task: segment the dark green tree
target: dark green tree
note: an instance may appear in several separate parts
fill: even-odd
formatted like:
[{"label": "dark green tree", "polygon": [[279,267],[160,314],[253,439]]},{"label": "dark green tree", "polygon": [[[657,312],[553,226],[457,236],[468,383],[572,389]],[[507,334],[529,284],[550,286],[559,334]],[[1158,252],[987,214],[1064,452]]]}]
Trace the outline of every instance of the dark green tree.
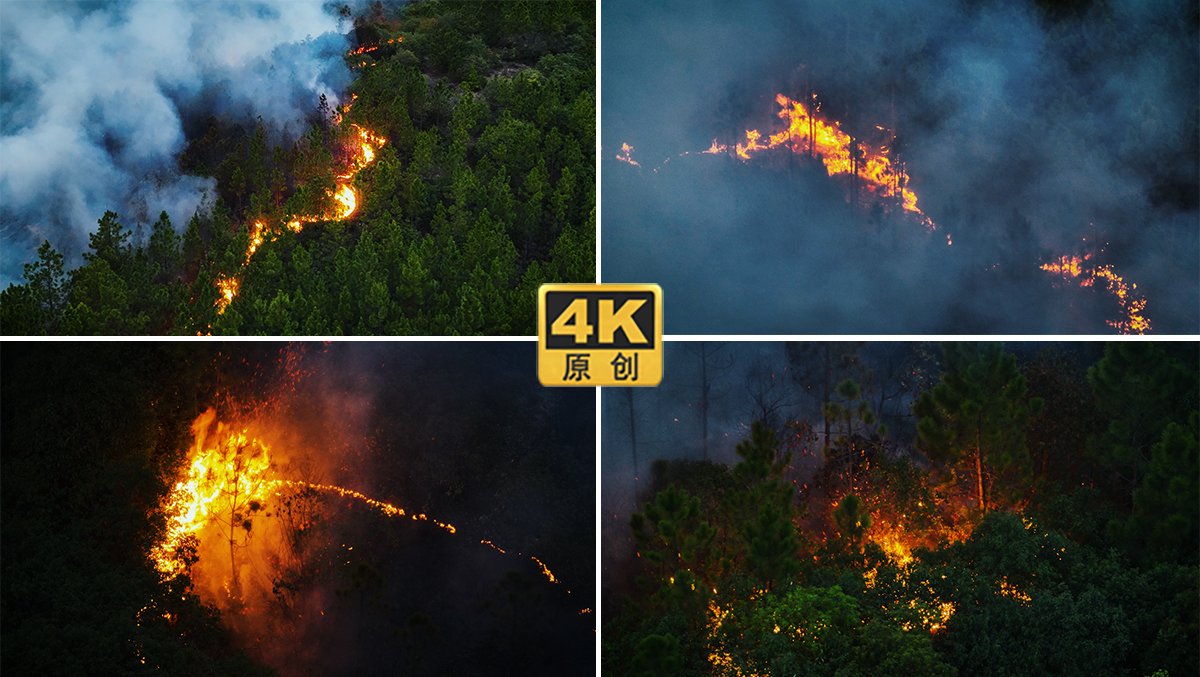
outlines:
[{"label": "dark green tree", "polygon": [[676,677],[682,667],[682,658],[679,653],[679,639],[668,633],[664,635],[653,634],[644,638],[639,644],[632,661],[632,666],[634,673],[637,677]]},{"label": "dark green tree", "polygon": [[779,479],[791,460],[791,451],[780,452],[780,443],[774,432],[759,420],[751,425],[751,437],[738,443],[736,453],[742,459],[730,472],[738,488],[728,499],[736,524],[741,521],[740,533],[746,550],[745,561],[750,572],[758,578],[768,590],[782,583],[799,571],[798,549],[799,545],[793,522],[793,488]]},{"label": "dark green tree", "polygon": [[923,392],[912,408],[918,419],[918,447],[932,459],[974,473],[975,497],[980,510],[987,511],[988,503],[985,487],[988,472],[1020,474],[1027,471],[1028,461],[1025,434],[1031,416],[1040,413],[1044,402],[1039,398],[1027,398],[1025,380],[1017,368],[1015,358],[998,343],[944,343],[943,348],[945,368],[940,383],[931,391]]},{"label": "dark green tree", "polygon": [[851,545],[852,550],[856,553],[860,551],[862,542],[872,522],[871,516],[855,494],[847,494],[842,499],[837,509],[834,513],[834,519],[842,535]]},{"label": "dark green tree", "polygon": [[712,579],[707,568],[709,551],[717,530],[701,517],[700,497],[692,496],[672,484],[657,494],[654,503],[647,503],[643,512],[632,514],[630,527],[643,557],[652,569],[655,580],[655,600],[669,609],[682,609],[692,624],[697,623],[709,597]]},{"label": "dark green tree", "polygon": [[1181,360],[1171,355],[1159,343],[1122,341],[1107,343],[1104,358],[1088,369],[1088,380],[1092,387],[1098,408],[1108,417],[1107,430],[1089,440],[1089,448],[1103,464],[1112,470],[1127,489],[1130,509],[1134,509],[1133,493],[1140,484],[1151,457],[1151,448],[1161,441],[1164,430],[1172,423],[1186,424],[1188,414],[1198,409],[1198,376],[1193,358],[1191,368]]},{"label": "dark green tree", "polygon": [[119,275],[123,272],[132,259],[134,250],[129,241],[131,231],[127,230],[119,222],[117,213],[107,210],[98,223],[97,230],[89,235],[89,247],[92,251],[83,253],[84,260],[89,263],[99,260],[107,262],[111,270]]},{"label": "dark green tree", "polygon": [[1127,519],[1113,521],[1108,528],[1119,540],[1131,546],[1135,554],[1148,561],[1164,561],[1195,565],[1200,557],[1200,451],[1200,414],[1193,411],[1186,425],[1171,422],[1163,432],[1160,441],[1151,447],[1149,460],[1145,464],[1142,484],[1134,492],[1134,513]]},{"label": "dark green tree", "polygon": [[25,285],[11,285],[0,296],[0,334],[51,334],[57,332],[69,289],[64,271],[64,257],[53,248],[47,240],[38,248],[38,257],[34,262],[23,264]]}]

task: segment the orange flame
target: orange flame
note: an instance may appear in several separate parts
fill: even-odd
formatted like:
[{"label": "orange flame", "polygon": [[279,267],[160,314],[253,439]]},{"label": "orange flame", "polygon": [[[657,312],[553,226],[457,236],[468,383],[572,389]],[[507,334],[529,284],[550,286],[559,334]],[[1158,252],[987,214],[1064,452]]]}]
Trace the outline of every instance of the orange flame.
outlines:
[{"label": "orange flame", "polygon": [[[777,116],[788,122],[788,128],[769,136],[766,143],[759,142],[762,136],[757,130],[746,130],[746,142],[735,145],[735,154],[744,161],[750,159],[753,154],[781,147],[789,148],[795,154],[807,153],[820,157],[829,175],[842,174],[853,174],[863,181],[867,190],[879,197],[899,198],[904,210],[919,216],[923,224],[933,230],[935,225],[917,206],[917,197],[907,186],[910,177],[902,166],[896,166],[889,154],[895,137],[891,136],[884,144],[872,147],[844,132],[837,121],[828,122],[803,103],[778,93],[775,100],[782,108]],[[716,141],[708,152],[716,152]],[[876,129],[887,133],[881,126]]]},{"label": "orange flame", "polygon": [[333,196],[341,206],[335,211],[337,220],[343,220],[349,217],[356,209],[357,199],[353,189],[347,184],[341,184]]},{"label": "orange flame", "polygon": [[[218,513],[233,505],[233,500],[253,511],[261,510],[270,495],[277,496],[280,488],[305,488],[336,493],[341,496],[360,500],[390,516],[407,516],[416,521],[428,522],[452,534],[458,533],[454,525],[431,518],[426,513],[410,513],[394,505],[374,499],[360,492],[331,484],[320,484],[268,477],[271,466],[268,446],[244,429],[239,430],[222,422],[216,422],[216,410],[210,408],[196,418],[191,428],[194,440],[185,477],[176,484],[162,506],[167,518],[167,528],[162,540],[151,549],[150,558],[165,580],[183,573],[184,565],[177,553],[189,537],[199,537],[202,529],[215,520]],[[530,556],[550,583],[560,582],[539,558]],[[485,539],[479,542],[507,555],[505,550]]]},{"label": "orange flame", "polygon": [[216,411],[210,407],[195,420],[191,429],[195,440],[185,478],[177,483],[168,497],[164,509],[168,517],[166,533],[162,542],[151,551],[151,559],[166,579],[181,573],[182,565],[174,554],[187,537],[194,535],[210,521],[221,499],[236,495],[247,501],[263,501],[272,483],[263,477],[270,466],[268,447],[259,440],[248,437],[246,431],[233,431],[225,423],[218,423],[210,438],[209,431],[216,418]]},{"label": "orange flame", "polygon": [[621,153],[617,154],[615,158],[634,166],[640,166],[639,163],[631,159],[631,154],[633,150],[633,147],[626,143],[622,143]]},{"label": "orange flame", "polygon": [[[789,149],[794,153],[820,157],[829,175],[848,174],[856,176],[866,191],[876,197],[896,200],[905,211],[914,215],[931,231],[937,227],[917,206],[917,196],[908,187],[909,177],[902,163],[896,163],[891,156],[895,136],[882,127],[875,127],[885,138],[884,142],[871,145],[844,132],[838,121],[828,121],[815,112],[818,107],[793,100],[783,94],[778,94],[775,100],[782,107],[777,116],[788,122],[788,128],[764,138],[759,130],[745,130],[745,142],[737,143],[731,148],[714,139],[711,146],[700,154],[726,153],[748,162],[754,155],[779,148]],[[630,156],[634,148],[622,143],[622,152],[615,158],[634,166],[641,166]]]},{"label": "orange flame", "polygon": [[1093,287],[1098,279],[1104,281],[1109,292],[1116,296],[1124,316],[1116,320],[1106,320],[1106,324],[1123,334],[1144,334],[1151,329],[1151,323],[1143,314],[1147,304],[1146,300],[1135,294],[1137,284],[1125,282],[1123,278],[1115,273],[1111,264],[1097,265],[1086,265],[1093,255],[1088,252],[1083,257],[1062,255],[1058,261],[1041,265],[1040,269],[1060,275],[1065,279],[1080,278],[1080,287]]},{"label": "orange flame", "polygon": [[[332,216],[333,220],[345,220],[351,217],[357,209],[358,197],[351,184],[357,173],[373,162],[376,156],[376,149],[386,144],[387,138],[373,134],[358,124],[351,124],[358,136],[357,150],[350,159],[350,171],[346,174],[338,176],[337,188],[332,194],[336,205]],[[240,286],[240,275],[220,276],[215,284],[221,291],[221,296],[217,299],[218,314],[223,314],[226,308],[237,294]],[[248,265],[250,259],[263,243],[266,226],[260,219],[249,226],[250,238],[243,265]],[[305,215],[294,217],[283,225],[294,232],[298,232],[303,228],[302,224],[321,220],[331,215]],[[342,106],[343,111],[348,110],[358,95],[352,95],[351,102]],[[340,125],[342,121],[342,114],[337,115],[335,122]]]},{"label": "orange flame", "polygon": [[231,277],[219,276],[215,284],[221,293],[216,302],[218,306],[218,313],[221,314],[237,294],[240,286],[240,277]]}]

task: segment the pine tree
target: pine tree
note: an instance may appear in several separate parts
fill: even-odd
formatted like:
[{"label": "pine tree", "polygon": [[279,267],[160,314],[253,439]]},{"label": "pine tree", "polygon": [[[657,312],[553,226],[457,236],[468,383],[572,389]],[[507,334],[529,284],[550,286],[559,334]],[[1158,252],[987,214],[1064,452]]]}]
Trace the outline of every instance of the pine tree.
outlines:
[{"label": "pine tree", "polygon": [[834,518],[840,532],[850,543],[855,554],[861,552],[861,544],[872,522],[871,516],[864,508],[859,498],[854,494],[848,494],[843,498],[834,514]]},{"label": "pine tree", "polygon": [[1029,458],[1025,440],[1025,433],[1031,416],[1039,414],[1044,402],[1039,398],[1027,398],[1025,380],[1017,368],[1015,357],[1005,352],[1001,343],[943,343],[943,351],[946,368],[939,384],[931,391],[924,392],[913,406],[913,412],[918,418],[918,448],[935,460],[973,471],[976,499],[981,510],[987,511],[986,476],[988,472],[1027,471]]},{"label": "pine tree", "polygon": [[1089,449],[1128,486],[1130,498],[1140,484],[1151,455],[1151,447],[1161,440],[1164,429],[1171,423],[1186,423],[1188,412],[1197,410],[1197,375],[1155,342],[1109,342],[1105,349],[1105,356],[1088,370],[1087,377],[1095,395],[1098,408],[1109,417],[1108,430],[1089,441]]},{"label": "pine tree", "polygon": [[791,461],[791,451],[780,453],[780,443],[774,431],[760,421],[754,421],[751,427],[751,437],[738,443],[735,451],[742,460],[732,469],[732,476],[740,489],[729,497],[729,507],[744,519],[741,536],[746,550],[745,562],[752,573],[770,590],[799,570],[799,561],[797,556],[798,542],[792,520],[793,510],[792,501],[794,490],[779,478]]}]

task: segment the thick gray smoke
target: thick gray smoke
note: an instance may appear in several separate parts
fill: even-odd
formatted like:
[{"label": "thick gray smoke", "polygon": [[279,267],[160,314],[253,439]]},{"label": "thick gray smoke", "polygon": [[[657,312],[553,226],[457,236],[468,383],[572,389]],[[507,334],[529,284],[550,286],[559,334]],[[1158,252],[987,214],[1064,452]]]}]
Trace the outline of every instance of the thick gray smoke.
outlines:
[{"label": "thick gray smoke", "polygon": [[270,0],[250,3],[232,2],[179,3],[144,1],[115,3],[7,2],[0,4],[0,175],[0,287],[21,279],[22,263],[31,260],[38,245],[45,239],[68,256],[68,265],[78,264],[98,219],[108,208],[117,211],[126,227],[152,223],[164,209],[181,231],[214,182],[178,174],[175,158],[186,145],[185,129],[210,115],[227,115],[250,124],[260,115],[269,127],[299,131],[323,92],[334,106],[351,77],[340,57],[349,45],[336,15],[317,2]]},{"label": "thick gray smoke", "polygon": [[[1030,2],[866,2],[645,3],[614,0],[603,5],[603,281],[659,281],[668,297],[666,332],[685,334],[877,333],[1104,333],[1120,312],[1114,295],[1095,287],[1086,290],[1038,269],[1038,264],[1085,253],[1138,287],[1154,332],[1194,333],[1200,325],[1197,149],[1198,49],[1196,2],[1076,2],[1077,10],[1050,19]],[[938,225],[931,235],[915,222],[848,206],[849,184],[827,177],[820,166],[764,160],[744,164],[727,156],[698,155],[716,139],[727,144],[745,140],[744,130],[780,131],[776,93],[802,98],[809,87],[819,95],[824,113],[863,133],[877,125],[896,130],[918,204]],[[640,169],[613,158],[624,142],[633,146]]]}]

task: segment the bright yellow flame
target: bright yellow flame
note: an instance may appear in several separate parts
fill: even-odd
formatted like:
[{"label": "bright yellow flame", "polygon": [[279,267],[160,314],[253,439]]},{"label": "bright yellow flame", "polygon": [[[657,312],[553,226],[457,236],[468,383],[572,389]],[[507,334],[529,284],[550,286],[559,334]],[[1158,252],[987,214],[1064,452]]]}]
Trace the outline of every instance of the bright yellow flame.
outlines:
[{"label": "bright yellow flame", "polygon": [[[385,145],[387,141],[385,137],[375,135],[357,124],[352,124],[359,140],[357,146],[358,152],[350,159],[351,168],[348,174],[338,176],[337,188],[333,193],[335,204],[333,219],[344,220],[349,218],[356,212],[358,197],[351,185],[357,172],[373,162],[376,156],[376,148]],[[218,313],[223,314],[227,306],[238,293],[240,285],[240,275],[219,278],[216,283],[222,292],[217,301]],[[264,241],[265,224],[260,220],[253,223],[250,227],[250,238],[243,266],[248,264],[252,256]],[[299,232],[305,223],[317,221],[323,217],[309,215],[295,217],[285,225],[294,232]],[[342,106],[343,111],[348,110],[352,103],[348,103]],[[340,125],[343,117],[339,114],[335,122]]]},{"label": "bright yellow flame", "polygon": [[1061,256],[1058,261],[1043,264],[1040,269],[1057,274],[1062,275],[1063,279],[1079,278],[1080,287],[1093,287],[1097,280],[1104,280],[1109,292],[1116,296],[1124,316],[1116,320],[1106,320],[1106,324],[1123,334],[1144,334],[1151,329],[1151,323],[1143,314],[1147,304],[1146,300],[1135,294],[1136,284],[1125,282],[1123,278],[1115,273],[1111,264],[1098,266],[1085,264],[1092,258],[1090,253],[1082,257],[1076,256]]},{"label": "bright yellow flame", "polygon": [[342,220],[347,218],[356,210],[357,199],[353,189],[347,184],[342,184],[333,196],[341,206],[336,211],[337,219]]},{"label": "bright yellow flame", "polygon": [[[201,529],[215,520],[218,512],[229,506],[234,510],[255,512],[263,508],[267,498],[282,488],[306,488],[330,492],[360,500],[390,516],[407,516],[414,520],[429,522],[453,535],[458,531],[453,525],[431,518],[424,513],[412,514],[391,504],[371,498],[360,492],[335,485],[278,479],[267,476],[271,467],[268,446],[244,430],[238,430],[222,422],[216,422],[216,411],[211,408],[196,418],[191,429],[194,440],[185,477],[177,483],[162,506],[167,518],[167,529],[162,541],[153,547],[149,556],[166,580],[182,572],[184,565],[175,554],[189,536],[198,536]],[[560,582],[538,557],[530,556],[550,583]],[[479,541],[502,553],[507,552],[487,540]]]},{"label": "bright yellow flame", "polygon": [[[917,197],[907,186],[909,178],[904,168],[896,166],[889,155],[890,149],[885,145],[877,148],[869,147],[860,140],[856,142],[841,129],[838,121],[827,122],[802,102],[794,101],[782,94],[777,94],[776,101],[782,109],[777,116],[789,123],[787,129],[771,135],[764,144],[760,142],[762,135],[756,130],[746,130],[746,142],[735,145],[735,155],[743,160],[749,160],[753,154],[783,146],[795,153],[810,153],[820,156],[830,176],[837,174],[853,174],[863,181],[866,190],[880,197],[899,197],[904,210],[920,217],[921,222],[929,229],[935,229],[934,223],[917,207]],[[706,153],[718,152],[716,141]],[[856,144],[859,157],[856,161],[853,157]]]},{"label": "bright yellow flame", "polygon": [[216,282],[216,285],[221,293],[217,300],[218,314],[223,314],[226,308],[237,294],[240,286],[240,278],[219,276]]},{"label": "bright yellow flame", "polygon": [[904,566],[913,561],[910,548],[901,539],[898,533],[893,530],[872,537],[871,540],[877,544],[891,559],[901,566]]},{"label": "bright yellow flame", "polygon": [[157,568],[167,579],[180,573],[182,565],[174,555],[187,537],[193,535],[213,519],[216,504],[221,497],[237,496],[246,501],[263,501],[272,484],[263,477],[270,466],[269,449],[260,440],[250,438],[245,430],[239,431],[230,430],[224,423],[217,423],[210,440],[209,431],[216,418],[215,410],[210,408],[198,417],[192,425],[192,433],[195,440],[186,477],[175,485],[164,507],[168,518],[166,536],[150,555]]}]

